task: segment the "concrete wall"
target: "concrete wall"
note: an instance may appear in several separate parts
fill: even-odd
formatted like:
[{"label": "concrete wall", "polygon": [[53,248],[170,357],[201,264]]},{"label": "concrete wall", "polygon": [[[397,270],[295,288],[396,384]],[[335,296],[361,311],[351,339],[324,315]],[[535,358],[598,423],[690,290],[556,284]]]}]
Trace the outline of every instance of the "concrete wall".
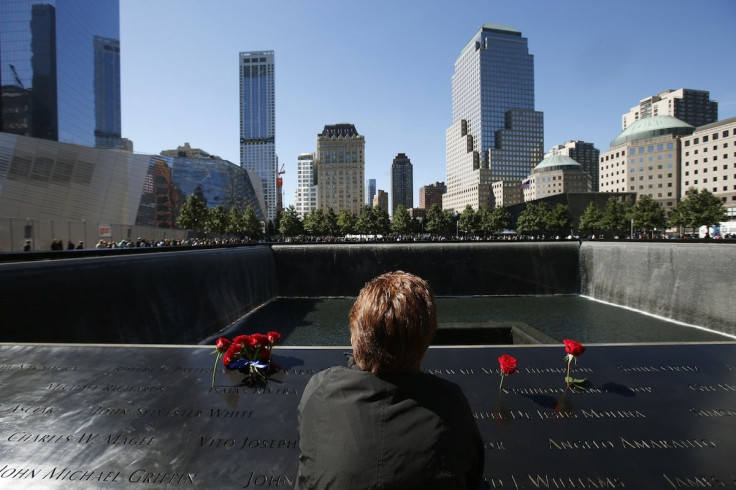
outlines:
[{"label": "concrete wall", "polygon": [[438,296],[578,294],[579,290],[579,244],[575,242],[480,242],[474,243],[355,244],[335,245],[273,245],[280,297],[356,296],[365,283],[374,277],[387,271],[402,270],[416,274],[429,281]]},{"label": "concrete wall", "polygon": [[736,290],[736,246],[729,244],[686,243],[584,242],[580,248],[581,278],[581,294],[604,301],[646,312],[689,324],[706,327],[736,336],[736,308],[733,301]]}]

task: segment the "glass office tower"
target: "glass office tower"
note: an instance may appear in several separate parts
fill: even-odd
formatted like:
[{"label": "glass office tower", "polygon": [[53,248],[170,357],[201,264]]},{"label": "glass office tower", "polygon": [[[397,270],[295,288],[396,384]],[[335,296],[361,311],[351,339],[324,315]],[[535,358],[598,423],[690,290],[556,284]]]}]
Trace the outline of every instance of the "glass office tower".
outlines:
[{"label": "glass office tower", "polygon": [[120,129],[119,0],[3,0],[0,4],[0,131],[34,137],[89,146],[120,147]]},{"label": "glass office tower", "polygon": [[443,208],[460,213],[468,203],[475,208],[495,205],[491,184],[501,181],[520,181],[543,159],[543,113],[534,110],[534,57],[529,53],[527,40],[516,29],[486,23],[462,50],[455,63],[455,69],[452,79],[452,125],[447,131],[447,193],[443,198]]},{"label": "glass office tower", "polygon": [[258,52],[241,52],[239,56],[240,82],[240,154],[241,166],[255,173],[260,177],[265,201],[265,217],[273,222],[277,212],[277,190],[276,186],[277,168],[277,159],[275,149],[275,100],[274,51],[260,51]]}]

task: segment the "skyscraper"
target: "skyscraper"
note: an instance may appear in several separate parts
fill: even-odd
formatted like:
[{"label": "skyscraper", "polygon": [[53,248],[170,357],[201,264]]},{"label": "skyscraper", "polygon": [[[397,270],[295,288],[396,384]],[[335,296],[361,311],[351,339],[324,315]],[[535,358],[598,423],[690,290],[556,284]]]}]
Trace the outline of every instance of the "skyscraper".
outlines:
[{"label": "skyscraper", "polygon": [[443,197],[443,209],[461,212],[468,203],[476,209],[481,206],[491,207],[503,196],[494,197],[492,184],[498,182],[508,185],[521,185],[521,181],[543,158],[543,113],[534,110],[534,60],[528,49],[527,39],[519,32],[509,27],[490,24],[485,24],[463,49],[455,64],[455,71],[452,78],[452,123],[446,135],[447,192]]},{"label": "skyscraper", "polygon": [[119,0],[84,1],[80,0],[55,1],[3,0],[0,4],[0,131],[39,138],[88,146],[121,147],[119,12]]},{"label": "skyscraper", "polygon": [[241,52],[239,56],[240,80],[240,156],[241,166],[255,173],[260,177],[266,208],[264,212],[266,219],[272,221],[276,218],[277,208],[277,159],[275,149],[275,96],[274,51],[258,51],[256,52]]},{"label": "skyscraper", "polygon": [[367,199],[366,204],[370,206],[372,206],[374,195],[375,197],[377,187],[376,186],[376,179],[368,179],[367,190]]},{"label": "skyscraper", "polygon": [[413,167],[409,158],[403,153],[399,153],[393,160],[391,168],[391,198],[392,202],[391,211],[393,216],[398,205],[402,205],[407,209],[413,208]]},{"label": "skyscraper", "polygon": [[358,216],[365,199],[364,175],[365,169],[364,151],[365,147],[365,137],[359,134],[353,124],[342,123],[333,125],[326,125],[317,138],[317,146],[315,166],[316,172],[318,209],[327,210],[331,208],[336,212],[347,210]]},{"label": "skyscraper", "polygon": [[295,192],[295,209],[298,214],[303,217],[317,207],[317,187],[314,182],[315,178],[314,165],[314,153],[303,153],[298,156],[297,185]]}]

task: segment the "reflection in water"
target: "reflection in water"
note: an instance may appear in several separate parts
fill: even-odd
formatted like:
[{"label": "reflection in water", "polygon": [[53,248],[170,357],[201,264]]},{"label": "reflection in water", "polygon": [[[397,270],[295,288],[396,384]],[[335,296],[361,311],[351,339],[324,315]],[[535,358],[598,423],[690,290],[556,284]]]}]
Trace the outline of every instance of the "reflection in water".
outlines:
[{"label": "reflection in water", "polygon": [[[438,298],[437,305],[439,328],[445,324],[523,322],[556,339],[573,338],[583,343],[697,342],[733,340],[723,335],[689,327],[577,296],[541,296],[537,297],[482,297]],[[275,301],[245,318],[232,333],[248,333],[276,329],[283,334],[281,343],[286,346],[309,345],[349,345],[348,312],[355,298],[288,298]]]}]

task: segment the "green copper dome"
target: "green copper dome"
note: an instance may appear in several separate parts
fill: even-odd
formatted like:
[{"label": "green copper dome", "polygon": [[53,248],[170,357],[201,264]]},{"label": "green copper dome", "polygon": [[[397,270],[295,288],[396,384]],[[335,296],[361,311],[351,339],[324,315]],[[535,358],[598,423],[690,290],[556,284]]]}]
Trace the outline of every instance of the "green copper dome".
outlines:
[{"label": "green copper dome", "polygon": [[570,157],[564,155],[556,154],[542,160],[533,170],[532,173],[548,172],[549,171],[560,170],[564,168],[568,170],[578,170],[583,167],[576,161]]},{"label": "green copper dome", "polygon": [[610,147],[614,147],[625,143],[669,134],[674,135],[687,135],[692,134],[695,128],[683,121],[671,116],[652,116],[636,121],[611,142]]}]

